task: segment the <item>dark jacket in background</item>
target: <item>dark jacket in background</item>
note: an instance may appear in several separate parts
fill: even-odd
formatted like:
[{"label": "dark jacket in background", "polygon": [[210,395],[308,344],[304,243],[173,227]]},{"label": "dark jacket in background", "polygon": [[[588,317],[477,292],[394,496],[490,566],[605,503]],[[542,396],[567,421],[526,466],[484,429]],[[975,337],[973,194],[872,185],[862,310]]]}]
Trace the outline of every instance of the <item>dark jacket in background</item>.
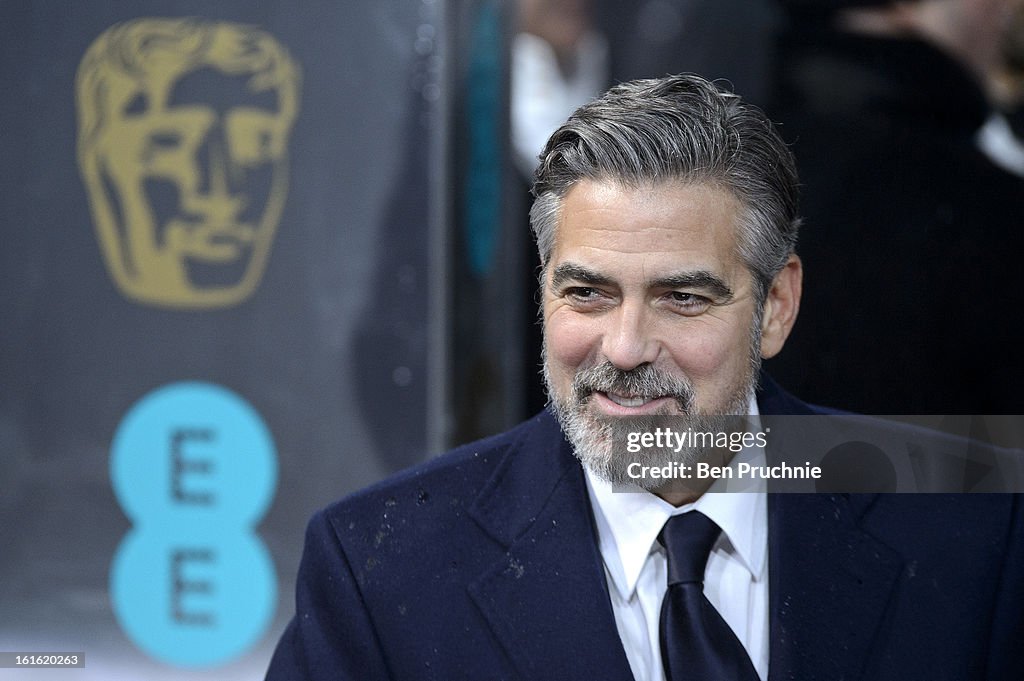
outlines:
[{"label": "dark jacket in background", "polygon": [[1024,413],[1021,348],[1024,295],[1020,260],[1024,251],[1024,182],[994,166],[975,147],[974,136],[989,112],[981,91],[959,65],[925,42],[881,39],[838,33],[817,25],[788,32],[780,46],[776,96],[766,108],[796,152],[803,188],[802,214],[806,217],[798,249],[805,262],[805,284],[800,319],[783,353],[767,367],[779,380],[812,401],[867,413]]}]

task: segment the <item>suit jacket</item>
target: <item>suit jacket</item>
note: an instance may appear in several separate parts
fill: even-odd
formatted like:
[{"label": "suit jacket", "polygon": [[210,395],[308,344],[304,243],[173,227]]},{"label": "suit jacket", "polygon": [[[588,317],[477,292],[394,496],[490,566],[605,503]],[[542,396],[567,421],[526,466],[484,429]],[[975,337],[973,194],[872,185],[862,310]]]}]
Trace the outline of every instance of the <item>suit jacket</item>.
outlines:
[{"label": "suit jacket", "polygon": [[[582,679],[632,679],[615,624],[582,470],[552,415],[545,412],[504,434],[462,447],[321,510],[310,522],[298,580],[295,617],[282,636],[266,677],[270,680],[383,679]],[[1024,548],[1021,504],[1015,495],[882,495],[778,494],[769,499],[770,673],[771,680],[908,679],[1024,679]],[[820,413],[765,380],[757,398],[764,414]]]}]

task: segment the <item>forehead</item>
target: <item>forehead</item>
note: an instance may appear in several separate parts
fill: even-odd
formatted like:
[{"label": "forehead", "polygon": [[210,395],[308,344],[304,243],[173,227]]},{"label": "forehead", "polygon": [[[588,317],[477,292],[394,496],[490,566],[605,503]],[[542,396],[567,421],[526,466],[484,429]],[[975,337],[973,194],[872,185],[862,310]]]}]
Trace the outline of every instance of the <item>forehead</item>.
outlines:
[{"label": "forehead", "polygon": [[671,181],[636,187],[627,186],[613,181],[583,180],[574,185],[565,196],[559,217],[552,259],[555,263],[568,259],[581,260],[606,267],[678,267],[696,266],[721,270],[732,269],[739,261],[736,245],[736,235],[740,213],[740,202],[727,190],[711,184]]}]

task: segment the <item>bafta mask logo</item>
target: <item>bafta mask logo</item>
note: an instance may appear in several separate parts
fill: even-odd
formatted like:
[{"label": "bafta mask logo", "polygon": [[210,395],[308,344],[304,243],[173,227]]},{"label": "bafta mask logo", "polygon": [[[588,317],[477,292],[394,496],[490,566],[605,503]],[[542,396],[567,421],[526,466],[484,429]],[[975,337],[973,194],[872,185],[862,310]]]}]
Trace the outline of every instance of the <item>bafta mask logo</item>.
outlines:
[{"label": "bafta mask logo", "polygon": [[298,111],[300,69],[287,52],[270,34],[249,26],[196,19],[143,18],[116,25],[101,34],[85,53],[77,74],[78,160],[105,263],[120,292],[132,300],[162,307],[202,309],[232,306],[244,300],[256,289],[266,265],[287,193],[289,136]]}]

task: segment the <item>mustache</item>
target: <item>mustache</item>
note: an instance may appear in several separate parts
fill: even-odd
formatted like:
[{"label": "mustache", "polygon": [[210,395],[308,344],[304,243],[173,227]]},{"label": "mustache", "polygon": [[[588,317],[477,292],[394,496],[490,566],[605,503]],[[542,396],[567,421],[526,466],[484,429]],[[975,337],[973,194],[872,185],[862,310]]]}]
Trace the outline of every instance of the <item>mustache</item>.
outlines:
[{"label": "mustache", "polygon": [[617,368],[608,361],[599,365],[578,371],[573,380],[573,393],[578,403],[582,404],[595,392],[612,392],[623,396],[648,398],[669,397],[674,398],[682,414],[691,414],[695,398],[694,388],[687,379],[664,372],[649,364],[643,364],[629,370],[622,370]]}]

